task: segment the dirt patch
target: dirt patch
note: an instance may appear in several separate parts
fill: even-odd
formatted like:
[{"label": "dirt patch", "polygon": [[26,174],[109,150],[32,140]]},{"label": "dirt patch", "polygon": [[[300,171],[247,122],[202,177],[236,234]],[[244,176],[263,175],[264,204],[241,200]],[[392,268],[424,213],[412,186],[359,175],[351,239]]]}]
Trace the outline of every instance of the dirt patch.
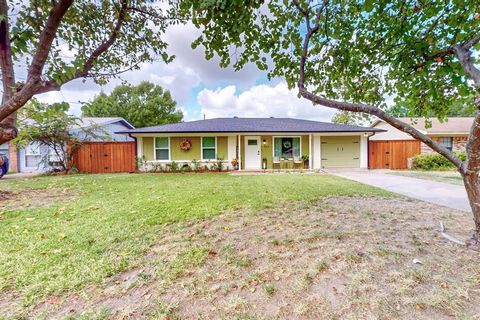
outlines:
[{"label": "dirt patch", "polygon": [[432,319],[473,318],[480,313],[480,258],[478,254],[446,241],[438,232],[438,223],[441,219],[453,235],[467,239],[472,219],[462,212],[421,202],[402,199],[356,198],[331,198],[312,203],[297,203],[253,214],[245,211],[233,211],[211,219],[167,226],[147,255],[141,266],[106,279],[103,285],[86,288],[75,294],[54,296],[21,315],[29,318],[38,317],[53,319],[78,316],[123,319],[293,319]]},{"label": "dirt patch", "polygon": [[15,194],[9,191],[0,191],[0,201],[5,201],[11,199],[15,197]]},{"label": "dirt patch", "polygon": [[0,191],[0,211],[5,210],[12,210],[26,208],[44,207],[49,206],[57,202],[72,198],[73,196],[71,192],[67,189],[47,188],[49,189],[26,189],[21,191],[9,190]]}]

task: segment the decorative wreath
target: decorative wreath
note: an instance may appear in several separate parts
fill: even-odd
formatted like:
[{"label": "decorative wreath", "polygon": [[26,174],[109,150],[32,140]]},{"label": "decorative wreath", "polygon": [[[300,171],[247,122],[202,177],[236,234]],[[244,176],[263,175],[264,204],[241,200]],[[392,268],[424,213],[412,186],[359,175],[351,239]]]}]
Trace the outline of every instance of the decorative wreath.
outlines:
[{"label": "decorative wreath", "polygon": [[287,149],[291,147],[291,142],[288,140],[287,140],[283,142],[283,147]]},{"label": "decorative wreath", "polygon": [[180,146],[181,150],[186,151],[190,150],[191,146],[191,141],[185,138],[180,142]]}]

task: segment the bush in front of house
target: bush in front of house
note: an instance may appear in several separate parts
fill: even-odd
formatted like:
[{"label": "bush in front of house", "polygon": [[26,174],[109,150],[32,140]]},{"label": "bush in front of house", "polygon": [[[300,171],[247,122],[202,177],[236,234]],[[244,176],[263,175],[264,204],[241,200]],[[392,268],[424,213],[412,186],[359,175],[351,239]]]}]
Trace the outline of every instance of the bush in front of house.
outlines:
[{"label": "bush in front of house", "polygon": [[[446,170],[453,169],[454,165],[441,155],[435,152],[435,153],[417,155],[413,157],[413,164],[412,168],[420,170]],[[466,152],[455,153],[463,162],[466,158]]]}]

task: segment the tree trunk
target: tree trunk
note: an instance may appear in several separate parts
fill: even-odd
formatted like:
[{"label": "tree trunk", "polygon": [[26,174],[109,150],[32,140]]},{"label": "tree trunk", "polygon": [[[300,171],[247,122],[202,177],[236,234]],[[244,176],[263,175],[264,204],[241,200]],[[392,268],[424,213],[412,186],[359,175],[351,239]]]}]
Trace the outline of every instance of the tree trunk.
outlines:
[{"label": "tree trunk", "polygon": [[463,175],[464,183],[467,194],[472,211],[475,228],[471,238],[467,241],[467,245],[473,249],[480,251],[480,185],[479,172],[469,171]]},{"label": "tree trunk", "polygon": [[[8,5],[6,0],[0,0],[0,14],[4,17],[0,22],[0,66],[2,78],[3,92],[2,105],[13,96],[15,88],[15,79],[14,70],[11,53],[8,14]],[[1,120],[0,125],[0,144],[15,139],[18,133],[16,126],[16,114],[12,113],[7,117]]]}]

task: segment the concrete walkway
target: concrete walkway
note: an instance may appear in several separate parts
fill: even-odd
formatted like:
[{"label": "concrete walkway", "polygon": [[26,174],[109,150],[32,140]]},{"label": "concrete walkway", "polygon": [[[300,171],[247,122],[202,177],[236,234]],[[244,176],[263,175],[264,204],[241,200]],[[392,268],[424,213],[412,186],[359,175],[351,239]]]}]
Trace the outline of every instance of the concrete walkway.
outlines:
[{"label": "concrete walkway", "polygon": [[328,173],[352,180],[384,189],[396,193],[420,200],[461,210],[471,212],[470,206],[468,200],[464,187],[446,183],[389,174],[384,170],[350,169],[328,169]]},{"label": "concrete walkway", "polygon": [[34,177],[40,175],[37,173],[8,173],[1,178],[0,181],[4,180],[21,179],[25,179]]}]

